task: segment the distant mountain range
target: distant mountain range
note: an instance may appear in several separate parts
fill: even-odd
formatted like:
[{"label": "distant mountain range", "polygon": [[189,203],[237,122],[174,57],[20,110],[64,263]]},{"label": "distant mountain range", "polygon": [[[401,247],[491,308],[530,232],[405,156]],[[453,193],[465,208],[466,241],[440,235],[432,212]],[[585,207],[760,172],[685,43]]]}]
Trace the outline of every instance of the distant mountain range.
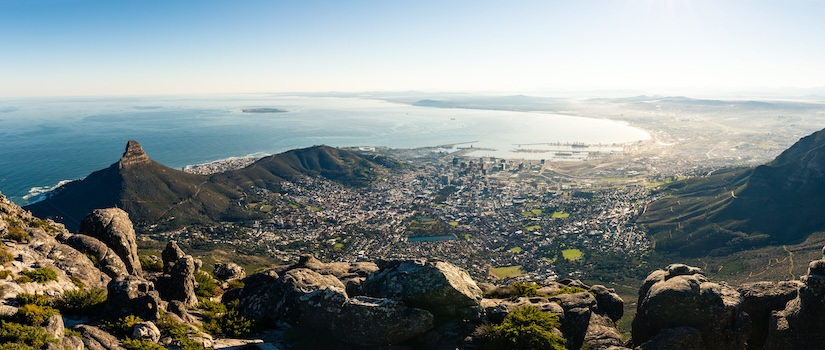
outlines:
[{"label": "distant mountain range", "polygon": [[769,163],[757,167],[728,170],[716,173],[710,176],[672,183],[665,189],[670,195],[651,204],[637,222],[646,226],[655,239],[657,250],[689,256],[712,254],[723,254],[738,250],[770,244],[783,244],[801,241],[812,233],[825,230],[825,136],[825,130],[821,130],[800,140]]},{"label": "distant mountain range", "polygon": [[44,200],[24,207],[37,216],[52,218],[65,224],[71,230],[76,230],[82,218],[94,209],[101,208],[118,207],[126,211],[134,222],[141,224],[160,224],[171,227],[178,227],[194,223],[206,223],[258,218],[261,213],[248,209],[239,202],[256,187],[278,192],[283,180],[295,180],[305,176],[321,177],[356,187],[367,186],[376,176],[376,170],[396,166],[394,162],[378,157],[369,157],[353,152],[325,146],[316,146],[265,157],[242,169],[210,175],[195,175],[167,167],[150,159],[137,141],[129,141],[121,159],[107,168],[93,172],[83,179],[66,184],[57,189]]}]

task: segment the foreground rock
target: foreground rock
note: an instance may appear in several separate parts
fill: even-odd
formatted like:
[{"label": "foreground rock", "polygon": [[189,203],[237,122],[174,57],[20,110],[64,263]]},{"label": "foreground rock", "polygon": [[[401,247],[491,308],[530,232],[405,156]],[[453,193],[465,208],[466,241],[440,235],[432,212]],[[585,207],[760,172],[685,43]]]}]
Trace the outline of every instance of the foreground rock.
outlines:
[{"label": "foreground rock", "polygon": [[347,301],[333,323],[332,328],[332,334],[341,341],[363,346],[389,345],[403,342],[413,338],[429,330],[433,327],[434,316],[428,311],[409,307],[400,302],[388,299],[359,296]]},{"label": "foreground rock", "polygon": [[769,325],[768,336],[765,343],[764,349],[813,349],[822,348],[825,343],[825,332],[822,331],[822,327],[825,323],[825,258],[818,260],[814,260],[809,265],[808,274],[802,277],[803,286],[798,290],[798,295],[788,303],[783,310],[773,313]]},{"label": "foreground rock", "polygon": [[759,282],[744,284],[738,289],[743,298],[742,309],[750,316],[752,323],[752,330],[751,335],[748,340],[748,349],[763,349],[764,344],[768,334],[772,312],[783,310],[786,306],[787,302],[797,297],[798,291],[804,284],[799,281],[782,281],[780,282]]},{"label": "foreground rock", "polygon": [[436,315],[457,316],[462,309],[473,308],[480,308],[480,302],[483,296],[481,290],[467,272],[451,264],[441,261],[412,260],[392,261],[384,263],[380,271],[367,278],[363,283],[363,291],[368,295],[402,301],[410,306],[427,310]]},{"label": "foreground rock", "polygon": [[[634,344],[641,345],[651,340],[661,332],[673,333],[675,328],[691,328],[696,330],[701,336],[704,349],[711,350],[745,349],[751,326],[750,317],[742,310],[742,301],[739,292],[727,285],[709,282],[700,269],[679,264],[669,265],[666,270],[656,270],[648,276],[639,292],[639,299],[636,316],[633,321],[632,336]],[[695,332],[682,330],[681,333],[695,334]]]},{"label": "foreground rock", "polygon": [[165,302],[160,298],[159,294],[155,289],[154,284],[140,277],[134,276],[124,276],[110,282],[108,288],[108,297],[104,309],[104,316],[113,320],[129,315],[134,315],[146,320],[155,320],[159,318],[161,310],[165,309]]},{"label": "foreground rock", "polygon": [[142,271],[137,252],[136,235],[132,224],[127,213],[119,208],[110,208],[106,209],[96,209],[81,221],[79,232],[98,239],[103,242],[115,252],[120,257],[129,273],[133,275],[142,275]]},{"label": "foreground rock", "polygon": [[83,343],[88,350],[126,350],[120,344],[119,340],[115,337],[97,327],[86,325],[80,325],[75,328],[75,330],[81,333]]}]

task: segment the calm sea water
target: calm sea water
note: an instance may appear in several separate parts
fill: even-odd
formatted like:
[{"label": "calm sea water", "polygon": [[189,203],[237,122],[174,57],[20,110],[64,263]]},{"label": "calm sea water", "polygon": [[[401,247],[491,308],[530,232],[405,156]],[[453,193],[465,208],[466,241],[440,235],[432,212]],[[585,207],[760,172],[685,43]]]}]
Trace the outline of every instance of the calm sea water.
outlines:
[{"label": "calm sea water", "polygon": [[[647,132],[617,122],[541,113],[429,108],[365,99],[251,95],[199,97],[81,98],[0,100],[0,192],[22,205],[35,198],[25,195],[53,186],[62,180],[78,179],[116,162],[130,139],[138,140],[152,159],[174,168],[236,156],[271,154],[297,148],[323,144],[334,146],[384,146],[396,148],[409,148],[464,143],[462,147],[492,148],[496,151],[477,151],[476,155],[515,158],[546,158],[541,154],[511,152],[521,144],[567,142],[613,144],[649,139]],[[284,109],[286,113],[242,113],[241,108],[268,107]]]}]

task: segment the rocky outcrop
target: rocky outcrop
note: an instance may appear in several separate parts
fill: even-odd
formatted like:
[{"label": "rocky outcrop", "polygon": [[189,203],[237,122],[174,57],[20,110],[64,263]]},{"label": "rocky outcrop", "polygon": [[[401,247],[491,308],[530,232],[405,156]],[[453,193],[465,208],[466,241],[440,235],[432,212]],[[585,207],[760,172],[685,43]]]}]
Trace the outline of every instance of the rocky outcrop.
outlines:
[{"label": "rocky outcrop", "polygon": [[156,320],[160,315],[160,311],[165,308],[165,303],[160,297],[158,293],[155,289],[154,284],[140,277],[128,275],[111,281],[108,286],[108,297],[104,307],[104,316],[111,319],[115,319],[129,315],[134,315],[146,320]]},{"label": "rocky outcrop", "polygon": [[131,220],[126,212],[117,208],[111,208],[107,209],[96,209],[81,221],[79,232],[98,239],[112,249],[120,257],[130,275],[141,275],[142,271],[137,252],[136,235]]},{"label": "rocky outcrop", "polygon": [[425,310],[408,307],[400,302],[388,299],[359,296],[347,301],[338,315],[332,325],[332,334],[339,340],[361,346],[373,346],[397,344],[413,338],[433,328],[433,315]]},{"label": "rocky outcrop", "polygon": [[669,265],[666,270],[656,270],[648,276],[639,292],[639,299],[636,316],[633,321],[632,338],[635,344],[640,345],[651,340],[663,330],[688,327],[697,330],[701,335],[703,347],[707,350],[722,349],[745,349],[751,326],[750,317],[742,310],[742,301],[738,291],[724,284],[709,282],[700,269],[680,264]]},{"label": "rocky outcrop", "polygon": [[624,345],[621,334],[618,329],[616,324],[610,317],[596,313],[592,313],[586,331],[583,343],[587,345],[587,349],[595,350],[598,349],[607,349],[619,347],[620,349]]},{"label": "rocky outcrop", "polygon": [[579,349],[583,344],[590,322],[592,314],[592,309],[596,307],[596,300],[590,293],[584,292],[572,294],[561,294],[551,297],[550,300],[560,305],[563,310],[560,329],[567,340],[567,347],[571,349]]},{"label": "rocky outcrop", "polygon": [[115,278],[129,274],[128,270],[122,260],[114,251],[101,241],[93,237],[80,234],[65,234],[58,237],[64,242],[78,251],[84,254],[104,273],[110,278]]},{"label": "rocky outcrop", "polygon": [[609,289],[602,285],[595,285],[589,288],[589,292],[596,298],[597,306],[594,311],[598,314],[606,316],[614,322],[619,320],[623,316],[624,310],[624,301],[613,289]]},{"label": "rocky outcrop", "polygon": [[119,339],[95,326],[84,325],[80,325],[74,328],[77,331],[81,333],[83,343],[88,350],[126,350],[120,344]]},{"label": "rocky outcrop", "polygon": [[195,294],[196,282],[194,274],[196,270],[195,264],[195,260],[191,255],[186,255],[178,260],[172,267],[169,274],[158,279],[158,288],[164,299],[172,301],[179,301],[188,306],[193,306],[198,304],[197,295]]},{"label": "rocky outcrop", "polygon": [[770,320],[768,334],[765,344],[764,349],[808,349],[821,348],[825,342],[825,334],[822,330],[822,326],[825,322],[825,258],[818,260],[814,260],[809,264],[808,273],[800,279],[804,284],[798,291],[798,295],[788,303],[784,309],[773,313]]},{"label": "rocky outcrop", "polygon": [[703,343],[703,335],[698,329],[691,327],[676,327],[672,328],[666,328],[662,329],[654,336],[640,345],[637,349],[644,350],[705,350]]},{"label": "rocky outcrop", "polygon": [[73,247],[59,241],[59,239],[64,233],[54,237],[39,228],[35,228],[30,230],[32,241],[27,250],[37,259],[41,259],[49,262],[69,276],[80,281],[86,286],[90,288],[104,288],[111,278],[104,273],[89,259],[81,252]]},{"label": "rocky outcrop", "polygon": [[137,323],[133,326],[133,330],[131,336],[132,339],[146,340],[154,343],[158,342],[161,336],[161,332],[153,322],[147,321]]},{"label": "rocky outcrop", "polygon": [[120,159],[118,164],[121,169],[137,164],[147,164],[151,162],[150,158],[148,156],[137,141],[129,140],[126,147],[124,153]]},{"label": "rocky outcrop", "polygon": [[467,272],[451,264],[441,261],[411,260],[385,262],[379,271],[369,276],[363,283],[363,291],[368,295],[402,301],[410,306],[427,310],[435,315],[458,316],[462,309],[479,307],[482,296],[481,290]]},{"label": "rocky outcrop", "polygon": [[558,303],[551,301],[545,297],[518,297],[509,299],[482,299],[481,303],[485,316],[489,322],[496,323],[500,323],[510,312],[516,308],[526,306],[532,306],[537,308],[544,312],[554,313],[563,317],[564,311]]},{"label": "rocky outcrop", "polygon": [[763,349],[764,344],[768,333],[772,312],[783,310],[786,306],[787,302],[797,297],[798,291],[804,284],[799,281],[783,281],[779,282],[758,282],[745,284],[738,288],[743,300],[742,309],[750,316],[752,323],[752,331],[748,341],[748,349]]},{"label": "rocky outcrop", "polygon": [[224,281],[236,280],[237,279],[242,279],[246,277],[246,273],[240,265],[231,262],[229,263],[215,263],[213,273],[217,279]]},{"label": "rocky outcrop", "polygon": [[185,256],[185,254],[183,251],[174,240],[170,241],[162,252],[161,255],[163,263],[163,273],[170,273],[172,268],[179,260]]}]

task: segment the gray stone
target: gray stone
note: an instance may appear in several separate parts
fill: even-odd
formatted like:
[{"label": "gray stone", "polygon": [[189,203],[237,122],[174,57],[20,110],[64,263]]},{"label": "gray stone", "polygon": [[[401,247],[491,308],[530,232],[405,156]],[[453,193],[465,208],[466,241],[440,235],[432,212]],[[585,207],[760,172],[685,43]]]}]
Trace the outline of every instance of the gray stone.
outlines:
[{"label": "gray stone", "polygon": [[162,251],[161,255],[163,263],[163,269],[164,273],[169,273],[174,265],[176,263],[186,255],[180,248],[177,244],[176,241],[172,240],[167,244],[166,248]]},{"label": "gray stone", "polygon": [[239,264],[231,263],[218,263],[214,264],[214,268],[213,273],[218,280],[227,281],[245,278],[246,274],[244,270]]},{"label": "gray stone", "polygon": [[441,261],[429,261],[421,259],[415,260],[390,261],[384,264],[379,271],[370,275],[363,283],[362,287],[367,295],[378,297],[383,297],[402,301],[409,306],[427,310],[435,315],[456,316],[459,310],[468,307],[479,306],[482,298],[482,292],[467,272],[451,264]]},{"label": "gray stone", "polygon": [[388,299],[359,296],[347,301],[338,315],[332,325],[332,334],[339,340],[361,346],[372,346],[397,344],[413,338],[433,328],[433,315],[425,310],[408,307],[400,302]]},{"label": "gray stone", "polygon": [[142,270],[138,256],[135,231],[127,213],[119,208],[110,208],[106,209],[96,209],[85,217],[81,222],[79,232],[99,239],[115,252],[121,259],[129,273],[133,275],[142,275]]},{"label": "gray stone", "polygon": [[129,274],[125,264],[115,251],[110,248],[103,242],[93,237],[81,234],[70,234],[61,236],[65,243],[70,246],[93,259],[99,269],[109,277],[113,279]]},{"label": "gray stone", "polygon": [[73,328],[81,333],[83,343],[88,350],[126,350],[120,344],[119,340],[112,335],[96,327],[87,325],[80,325]]},{"label": "gray stone", "polygon": [[133,339],[137,339],[149,341],[156,343],[158,342],[161,336],[161,332],[153,322],[147,321],[135,323],[131,337]]},{"label": "gray stone", "polygon": [[787,302],[797,297],[798,291],[804,284],[798,281],[783,281],[781,282],[759,282],[744,284],[738,290],[743,298],[742,309],[749,315],[752,322],[752,331],[748,340],[748,349],[762,349],[767,336],[772,312],[785,309]]},{"label": "gray stone", "polygon": [[139,316],[144,320],[156,320],[159,316],[159,311],[165,307],[165,303],[154,288],[154,284],[140,277],[134,276],[125,276],[111,281],[108,286],[108,297],[104,307],[104,315],[111,319],[115,319],[129,315]]},{"label": "gray stone", "polygon": [[590,288],[589,292],[593,294],[598,305],[594,311],[599,314],[607,316],[614,322],[618,321],[623,316],[624,306],[624,300],[616,294],[614,290],[611,290],[601,285],[595,285]]}]

